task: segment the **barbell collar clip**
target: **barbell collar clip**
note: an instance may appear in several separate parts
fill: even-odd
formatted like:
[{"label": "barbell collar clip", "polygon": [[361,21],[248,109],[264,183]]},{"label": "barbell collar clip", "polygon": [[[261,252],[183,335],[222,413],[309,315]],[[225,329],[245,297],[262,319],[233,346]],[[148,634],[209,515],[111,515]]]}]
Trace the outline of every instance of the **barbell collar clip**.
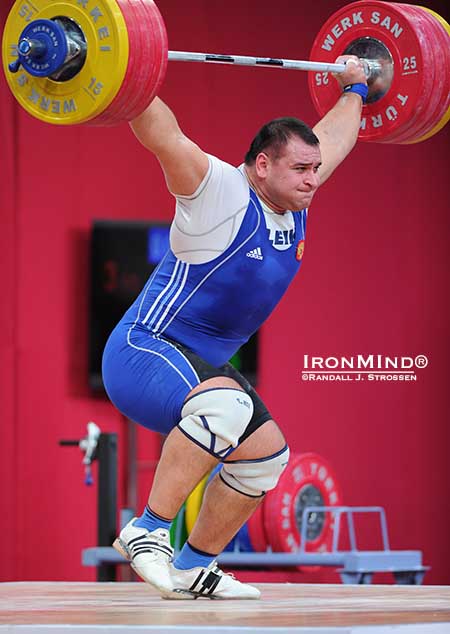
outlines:
[{"label": "barbell collar clip", "polygon": [[13,62],[8,65],[8,68],[11,73],[17,73],[19,70],[21,66],[21,61],[22,60],[18,59],[17,60]]},{"label": "barbell collar clip", "polygon": [[69,46],[65,32],[62,26],[55,21],[46,19],[37,19],[26,26],[21,35],[17,47],[18,56],[19,56],[18,62],[9,67],[12,72],[17,72],[21,64],[26,71],[31,75],[37,77],[47,77],[61,68],[66,60]]}]

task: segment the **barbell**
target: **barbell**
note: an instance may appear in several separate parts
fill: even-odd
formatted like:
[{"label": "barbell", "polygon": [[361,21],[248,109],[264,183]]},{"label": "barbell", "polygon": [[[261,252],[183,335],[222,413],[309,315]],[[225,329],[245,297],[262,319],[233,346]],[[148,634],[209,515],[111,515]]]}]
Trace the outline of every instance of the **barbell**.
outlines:
[{"label": "barbell", "polygon": [[367,102],[363,109],[360,134],[362,140],[390,143],[414,143],[430,138],[446,124],[450,116],[450,28],[443,18],[425,7],[372,0],[362,0],[346,5],[328,19],[313,43],[310,61],[222,54],[168,51],[166,28],[160,13],[152,0],[17,0],[10,11],[4,29],[2,51],[4,73],[14,96],[27,112],[44,122],[66,125],[82,124],[97,125],[112,125],[131,120],[143,112],[158,92],[164,79],[168,61],[219,63],[309,71],[309,86],[313,102],[321,117],[333,106],[341,91],[329,74],[345,72],[345,64],[333,63],[340,54],[355,54],[363,61],[369,87]]}]

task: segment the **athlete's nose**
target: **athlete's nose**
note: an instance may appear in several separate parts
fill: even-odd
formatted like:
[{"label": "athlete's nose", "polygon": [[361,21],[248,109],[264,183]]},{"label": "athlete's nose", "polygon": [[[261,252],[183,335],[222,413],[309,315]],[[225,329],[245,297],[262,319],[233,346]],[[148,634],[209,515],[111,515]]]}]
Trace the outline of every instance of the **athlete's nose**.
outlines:
[{"label": "athlete's nose", "polygon": [[306,185],[312,189],[316,189],[319,186],[320,182],[320,177],[318,173],[319,172],[315,172],[312,170],[308,170],[307,174],[306,172],[304,183]]}]

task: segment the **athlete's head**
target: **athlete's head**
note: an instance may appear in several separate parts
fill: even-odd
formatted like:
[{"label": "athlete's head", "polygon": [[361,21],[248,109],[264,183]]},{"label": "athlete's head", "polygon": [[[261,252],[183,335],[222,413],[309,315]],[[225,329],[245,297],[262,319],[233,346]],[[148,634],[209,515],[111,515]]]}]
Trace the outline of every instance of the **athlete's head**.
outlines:
[{"label": "athlete's head", "polygon": [[261,128],[253,140],[245,158],[246,168],[252,182],[269,205],[277,211],[292,210],[299,210],[309,205],[313,195],[320,183],[318,171],[321,161],[319,140],[309,126],[298,119],[290,117],[271,120]]}]

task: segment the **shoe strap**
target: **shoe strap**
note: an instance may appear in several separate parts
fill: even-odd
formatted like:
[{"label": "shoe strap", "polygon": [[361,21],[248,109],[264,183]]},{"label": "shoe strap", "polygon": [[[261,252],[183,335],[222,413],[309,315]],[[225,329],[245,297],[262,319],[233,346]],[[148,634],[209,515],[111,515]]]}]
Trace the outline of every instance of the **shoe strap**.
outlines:
[{"label": "shoe strap", "polygon": [[[206,569],[201,570],[199,574],[189,589],[197,594],[212,594],[216,588],[220,581],[223,573],[218,569],[222,575],[215,572],[206,568]],[[200,582],[201,582],[200,588],[197,587]]]},{"label": "shoe strap", "polygon": [[128,548],[135,552],[138,550],[141,551],[142,548],[154,549],[159,550],[164,553],[172,556],[174,552],[173,548],[168,545],[161,540],[154,540],[150,539],[146,533],[142,535],[132,539],[128,543]]}]

